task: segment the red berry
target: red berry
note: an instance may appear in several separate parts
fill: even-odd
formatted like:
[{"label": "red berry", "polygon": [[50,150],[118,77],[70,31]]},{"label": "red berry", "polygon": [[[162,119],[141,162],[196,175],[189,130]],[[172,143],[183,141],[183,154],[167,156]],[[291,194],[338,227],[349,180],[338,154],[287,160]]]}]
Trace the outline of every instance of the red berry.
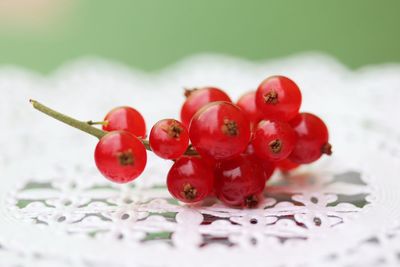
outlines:
[{"label": "red berry", "polygon": [[214,176],[212,168],[211,168],[203,162],[201,158],[184,156],[180,158],[174,163],[169,172],[167,178],[167,188],[173,197],[185,203],[191,203],[201,201],[212,192],[214,183]]},{"label": "red berry", "polygon": [[166,159],[175,159],[181,156],[186,150],[188,146],[189,142],[189,137],[187,129],[179,122],[173,119],[164,119],[156,123],[151,130],[149,138],[150,146],[153,152],[160,157]]},{"label": "red berry", "polygon": [[96,147],[95,152],[95,162],[98,169],[105,177],[114,182],[119,183],[126,183],[131,181],[138,177],[144,170],[147,160],[146,150],[142,142],[137,137],[126,131],[115,131],[107,134],[101,138]]},{"label": "red berry", "polygon": [[251,129],[254,129],[258,123],[262,118],[262,116],[261,112],[257,108],[255,100],[256,93],[255,91],[251,91],[241,96],[237,102],[237,106],[240,107],[250,122],[251,125]]},{"label": "red berry", "polygon": [[288,123],[275,121],[276,122],[262,120],[258,125],[256,129],[254,134],[253,145],[257,156],[265,160],[274,161],[279,161],[287,158],[292,151],[296,143],[297,136],[292,128]]},{"label": "red berry", "polygon": [[108,113],[104,119],[106,123],[103,127],[103,130],[108,131],[124,130],[133,134],[143,139],[146,135],[146,127],[145,122],[142,116],[136,109],[129,107],[123,106],[125,107],[119,107],[115,108]]},{"label": "red berry", "polygon": [[189,131],[189,135],[193,145],[200,155],[217,160],[223,160],[237,156],[245,150],[250,140],[250,125],[248,120],[239,108],[233,104],[226,102],[213,102],[204,107],[195,114],[190,125]]},{"label": "red berry", "polygon": [[273,174],[276,168],[276,166],[273,162],[265,160],[261,162],[261,166],[263,167],[264,172],[264,176],[265,182],[269,180]]},{"label": "red berry", "polygon": [[301,113],[295,117],[290,123],[294,130],[297,136],[297,141],[295,146],[293,150],[288,159],[295,163],[301,164],[310,163],[320,158],[322,154],[326,154],[330,155],[332,153],[331,146],[328,142],[329,135],[328,130],[324,122],[318,117],[312,114],[308,113]]},{"label": "red berry", "polygon": [[256,104],[262,113],[265,119],[274,120],[284,121],[288,121],[297,115],[301,104],[301,93],[297,85],[290,79],[286,77],[282,76],[272,76],[263,81],[259,86],[256,92]]},{"label": "red berry", "polygon": [[301,165],[296,163],[289,161],[291,160],[285,159],[284,160],[276,162],[276,165],[281,171],[286,172],[290,171],[300,166]]},{"label": "red berry", "polygon": [[201,108],[207,104],[213,102],[218,101],[222,101],[231,102],[231,100],[225,92],[220,89],[213,87],[202,87],[204,88],[197,89],[187,90],[185,94],[187,98],[183,105],[181,109],[181,113],[180,113],[182,124],[187,127],[189,127],[190,122],[195,113]]},{"label": "red berry", "polygon": [[258,161],[261,166],[263,167],[264,171],[264,175],[265,181],[268,181],[270,179],[274,172],[276,167],[274,163],[268,160],[264,160],[259,158],[255,153],[253,144],[251,143],[250,143],[247,148],[244,154],[251,158],[250,159],[254,161]]},{"label": "red berry", "polygon": [[217,165],[216,170],[215,191],[218,198],[220,200],[224,203],[231,206],[248,207],[255,207],[259,203],[265,184],[264,171],[257,161],[252,160],[251,157],[245,155],[241,155],[231,160],[221,162]]}]

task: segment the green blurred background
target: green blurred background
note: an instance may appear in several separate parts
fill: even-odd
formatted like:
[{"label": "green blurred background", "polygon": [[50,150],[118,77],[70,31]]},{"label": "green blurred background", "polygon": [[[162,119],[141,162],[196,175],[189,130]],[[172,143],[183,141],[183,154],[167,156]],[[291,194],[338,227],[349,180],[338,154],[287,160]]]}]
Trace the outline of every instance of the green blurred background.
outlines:
[{"label": "green blurred background", "polygon": [[[198,53],[213,52],[237,56],[253,60],[262,60],[286,56],[304,51],[320,51],[330,54],[353,69],[368,64],[400,61],[400,1],[225,1],[219,0],[185,1],[89,0],[72,0],[67,4],[62,0],[59,7],[52,6],[45,11],[41,11],[20,23],[17,18],[2,19],[0,27],[0,65],[7,64],[19,65],[45,73],[52,71],[64,62],[84,56],[96,56],[117,61],[127,65],[151,71],[159,69],[190,55]],[[20,20],[27,15],[20,15]]]}]

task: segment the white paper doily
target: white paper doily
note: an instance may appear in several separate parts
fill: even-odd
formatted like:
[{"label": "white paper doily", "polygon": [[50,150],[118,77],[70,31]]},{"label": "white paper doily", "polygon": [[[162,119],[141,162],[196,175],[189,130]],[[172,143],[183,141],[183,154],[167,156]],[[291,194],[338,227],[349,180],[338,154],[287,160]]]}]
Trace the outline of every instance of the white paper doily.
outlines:
[{"label": "white paper doily", "polygon": [[[46,78],[28,71],[9,67],[0,68],[1,115],[3,128],[0,134],[0,266],[109,266],[364,266],[400,266],[400,128],[397,116],[400,112],[400,65],[375,66],[352,72],[331,58],[318,54],[306,54],[276,61],[253,63],[225,56],[205,55],[189,58],[159,73],[148,74],[109,62],[96,59],[83,59],[66,65]],[[284,178],[278,172],[267,187],[265,200],[258,209],[246,210],[228,208],[210,199],[201,206],[182,206],[171,198],[163,186],[170,163],[149,155],[148,165],[144,174],[132,184],[122,186],[109,183],[96,171],[92,158],[96,140],[40,114],[30,107],[28,100],[33,98],[80,119],[101,119],[113,106],[128,105],[136,107],[144,114],[149,128],[157,120],[168,117],[177,117],[183,98],[181,89],[185,86],[215,85],[225,89],[235,99],[247,90],[255,88],[266,75],[283,74],[293,78],[301,87],[304,99],[302,110],[318,113],[328,123],[335,155],[308,166],[304,166]]]}]

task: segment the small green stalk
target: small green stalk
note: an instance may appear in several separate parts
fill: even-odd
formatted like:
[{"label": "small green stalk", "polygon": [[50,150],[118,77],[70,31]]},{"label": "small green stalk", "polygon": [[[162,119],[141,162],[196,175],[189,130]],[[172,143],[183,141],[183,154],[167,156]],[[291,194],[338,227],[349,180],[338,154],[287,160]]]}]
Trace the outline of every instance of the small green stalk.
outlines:
[{"label": "small green stalk", "polygon": [[92,125],[99,125],[106,126],[108,125],[108,121],[94,121],[90,120],[86,122],[87,124]]},{"label": "small green stalk", "polygon": [[42,104],[37,101],[31,99],[30,102],[34,108],[47,115],[55,119],[73,127],[78,129],[98,138],[99,139],[103,137],[103,136],[107,134],[107,132],[99,129],[90,125],[86,122],[77,120],[52,109]]},{"label": "small green stalk", "polygon": [[[80,121],[61,113],[50,108],[44,105],[37,101],[31,99],[30,102],[35,109],[57,120],[73,127],[89,134],[100,139],[108,133],[107,131],[104,131],[93,126],[92,125],[100,124],[104,124],[108,122]],[[195,156],[199,154],[195,151],[191,146],[185,151],[185,155]],[[144,139],[140,139],[147,150],[152,151],[150,147],[149,141]]]}]

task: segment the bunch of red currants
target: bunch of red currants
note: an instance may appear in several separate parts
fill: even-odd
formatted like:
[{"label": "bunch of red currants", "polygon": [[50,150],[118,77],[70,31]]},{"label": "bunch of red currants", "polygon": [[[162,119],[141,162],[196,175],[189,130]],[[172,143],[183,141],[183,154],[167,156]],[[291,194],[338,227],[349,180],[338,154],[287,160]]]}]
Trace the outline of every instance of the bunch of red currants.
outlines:
[{"label": "bunch of red currants", "polygon": [[148,142],[146,139],[146,126],[142,115],[136,110],[130,107],[118,107],[109,112],[101,123],[104,131],[95,149],[95,161],[98,168],[105,177],[114,182],[123,183],[132,181],[143,172],[147,160],[146,149],[151,150],[159,157],[175,161],[167,176],[167,189],[177,200],[187,203],[199,202],[208,196],[214,196],[227,205],[239,207],[255,207],[261,199],[266,183],[276,168],[285,172],[304,164],[316,161],[324,154],[331,154],[331,146],[328,141],[328,131],[324,122],[318,117],[310,113],[299,113],[302,97],[299,87],[289,78],[282,76],[273,76],[264,80],[256,90],[245,94],[234,104],[225,92],[215,87],[198,88],[185,91],[186,99],[181,109],[181,122],[174,119],[164,119],[156,123],[151,129]]}]

